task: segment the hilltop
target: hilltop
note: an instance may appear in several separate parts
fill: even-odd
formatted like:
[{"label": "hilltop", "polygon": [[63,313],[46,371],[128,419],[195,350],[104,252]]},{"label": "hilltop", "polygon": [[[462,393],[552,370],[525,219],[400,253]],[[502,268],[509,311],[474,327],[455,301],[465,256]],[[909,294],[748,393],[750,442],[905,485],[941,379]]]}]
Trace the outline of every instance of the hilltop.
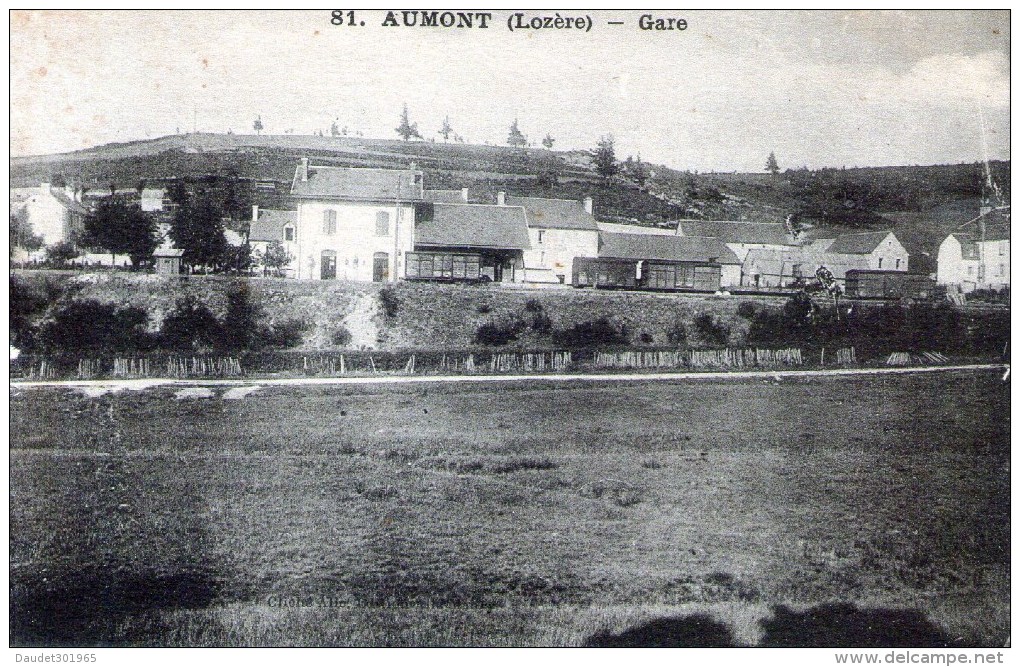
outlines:
[{"label": "hilltop", "polygon": [[[984,164],[852,168],[794,169],[779,173],[695,173],[678,171],[663,165],[622,163],[621,176],[607,185],[595,172],[588,152],[347,137],[194,133],[99,146],[63,154],[21,157],[11,159],[11,187],[28,186],[59,178],[85,184],[134,186],[142,181],[221,174],[290,183],[298,157],[311,157],[313,164],[397,168],[414,164],[425,172],[427,188],[470,188],[475,201],[492,201],[500,189],[513,194],[570,198],[594,196],[599,219],[659,226],[679,218],[783,221],[790,215],[811,226],[863,229],[894,228],[915,255],[932,252],[945,232],[974,217],[984,193]],[[1010,162],[1000,161],[989,164],[1002,203],[1009,203]]]}]

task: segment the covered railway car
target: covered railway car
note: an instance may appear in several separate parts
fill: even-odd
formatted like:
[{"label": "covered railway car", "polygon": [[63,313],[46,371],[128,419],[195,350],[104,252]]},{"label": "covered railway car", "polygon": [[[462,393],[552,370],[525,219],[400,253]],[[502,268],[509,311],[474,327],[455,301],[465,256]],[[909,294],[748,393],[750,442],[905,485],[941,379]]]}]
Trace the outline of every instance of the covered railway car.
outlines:
[{"label": "covered railway car", "polygon": [[897,271],[888,271],[852,269],[845,272],[846,297],[861,299],[900,299],[904,298],[927,299],[934,297],[936,282],[928,276]]},{"label": "covered railway car", "polygon": [[717,292],[721,287],[721,264],[708,262],[575,257],[573,262],[572,285],[577,288],[585,287],[677,291]]},{"label": "covered railway car", "polygon": [[423,280],[445,282],[479,282],[489,280],[488,276],[483,275],[481,271],[481,255],[472,253],[436,252],[407,252],[405,256],[405,278],[409,280]]}]

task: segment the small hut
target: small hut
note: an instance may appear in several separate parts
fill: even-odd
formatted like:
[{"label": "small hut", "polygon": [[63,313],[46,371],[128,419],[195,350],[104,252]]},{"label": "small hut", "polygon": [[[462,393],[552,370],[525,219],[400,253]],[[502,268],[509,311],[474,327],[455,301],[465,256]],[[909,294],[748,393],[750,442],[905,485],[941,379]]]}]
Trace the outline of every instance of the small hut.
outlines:
[{"label": "small hut", "polygon": [[179,275],[181,267],[181,259],[184,251],[180,249],[162,247],[153,252],[153,256],[155,261],[157,275]]}]

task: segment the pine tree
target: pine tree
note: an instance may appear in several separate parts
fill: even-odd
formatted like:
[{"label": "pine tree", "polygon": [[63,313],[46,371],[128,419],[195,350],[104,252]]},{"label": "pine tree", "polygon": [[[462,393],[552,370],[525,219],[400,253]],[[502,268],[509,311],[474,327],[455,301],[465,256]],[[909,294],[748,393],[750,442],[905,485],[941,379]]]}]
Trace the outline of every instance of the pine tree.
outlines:
[{"label": "pine tree", "polygon": [[527,146],[527,137],[519,130],[517,118],[515,119],[510,128],[507,143],[512,147],[519,148],[523,148]]},{"label": "pine tree", "polygon": [[768,156],[765,168],[768,172],[774,175],[778,174],[780,170],[776,157],[774,152],[770,152],[769,156]]},{"label": "pine tree", "polygon": [[449,118],[447,115],[444,120],[442,128],[439,130],[439,134],[444,137],[444,144],[449,140],[450,135],[454,133],[452,128],[450,124]]},{"label": "pine tree", "polygon": [[555,140],[549,132],[542,141],[542,145],[546,148],[550,150],[552,149],[554,144]]},{"label": "pine tree", "polygon": [[258,136],[264,128],[263,124],[259,115],[255,120],[253,124],[253,128],[256,132]]},{"label": "pine tree", "polygon": [[604,135],[599,141],[595,149],[591,151],[594,165],[597,172],[604,180],[609,181],[618,173],[619,167],[616,161],[614,147],[614,139],[612,135]]},{"label": "pine tree", "polygon": [[417,127],[417,123],[411,123],[409,119],[409,114],[406,102],[403,106],[401,117],[401,123],[395,131],[401,136],[404,141],[407,141],[412,138],[422,138]]}]

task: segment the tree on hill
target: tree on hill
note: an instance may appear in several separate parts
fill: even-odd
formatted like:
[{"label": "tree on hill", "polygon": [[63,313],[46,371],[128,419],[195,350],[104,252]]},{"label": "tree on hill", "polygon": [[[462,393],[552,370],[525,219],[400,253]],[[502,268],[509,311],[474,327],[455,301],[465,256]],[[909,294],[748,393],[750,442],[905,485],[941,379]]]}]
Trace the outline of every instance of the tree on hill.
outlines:
[{"label": "tree on hill", "polygon": [[650,176],[650,171],[647,166],[643,163],[639,153],[637,158],[630,166],[630,177],[640,186],[644,186]]},{"label": "tree on hill", "polygon": [[619,167],[616,161],[613,136],[611,134],[601,137],[595,149],[591,151],[593,161],[596,171],[604,180],[609,181],[618,173]]},{"label": "tree on hill", "polygon": [[516,118],[510,127],[507,143],[512,147],[519,148],[523,148],[527,146],[528,142],[526,137],[520,130],[518,126],[518,121]]},{"label": "tree on hill", "polygon": [[774,152],[770,152],[767,159],[765,167],[766,171],[776,176],[779,173],[780,169]]},{"label": "tree on hill", "polygon": [[422,137],[418,130],[417,123],[411,123],[409,119],[409,114],[406,102],[403,106],[400,125],[395,130],[405,142],[413,138],[422,138]]},{"label": "tree on hill", "polygon": [[330,135],[334,137],[340,136],[340,130],[338,125],[336,121],[332,121],[330,129]]},{"label": "tree on hill", "polygon": [[551,150],[553,147],[555,140],[550,133],[546,133],[548,134],[543,138],[542,143],[543,146],[548,149]]},{"label": "tree on hill", "polygon": [[176,211],[168,233],[176,248],[184,251],[183,261],[190,266],[217,267],[224,257],[228,246],[224,232],[221,209],[207,196],[195,200],[190,200]]},{"label": "tree on hill", "polygon": [[258,136],[264,128],[264,126],[259,115],[255,120],[253,124],[253,128],[256,132]]},{"label": "tree on hill", "polygon": [[147,214],[136,204],[128,204],[114,197],[107,197],[100,201],[92,212],[85,217],[80,243],[87,247],[102,248],[113,255],[124,254],[129,256],[133,266],[149,257],[158,245],[157,235],[158,231],[155,220]]},{"label": "tree on hill", "polygon": [[450,124],[449,118],[447,115],[444,119],[443,125],[438,133],[444,138],[444,143],[447,143],[451,134],[454,134],[452,126]]}]

